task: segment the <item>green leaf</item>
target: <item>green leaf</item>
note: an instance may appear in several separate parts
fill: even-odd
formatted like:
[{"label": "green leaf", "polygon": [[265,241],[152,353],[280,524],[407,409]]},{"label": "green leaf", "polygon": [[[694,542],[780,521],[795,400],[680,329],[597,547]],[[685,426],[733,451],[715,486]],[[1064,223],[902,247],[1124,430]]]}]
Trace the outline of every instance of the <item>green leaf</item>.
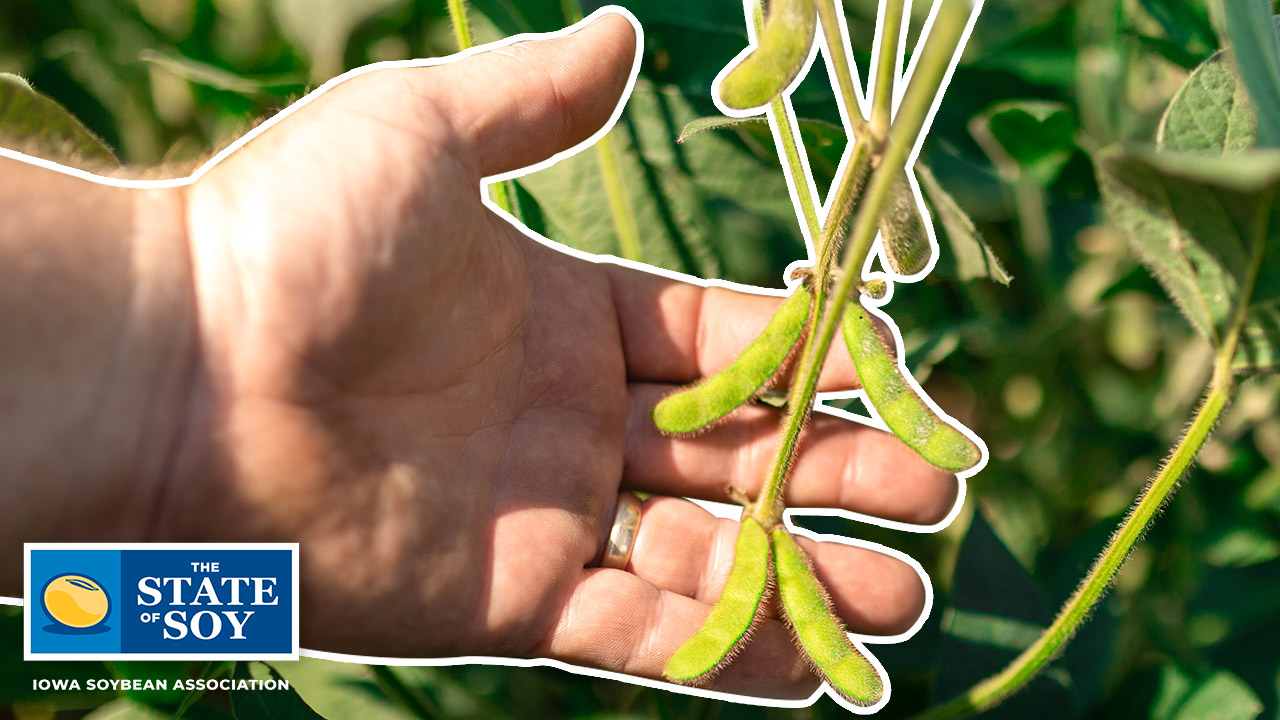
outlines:
[{"label": "green leaf", "polygon": [[[232,705],[235,716],[238,720],[283,720],[287,719],[312,720],[323,718],[306,703],[292,686],[287,690],[234,690],[230,692]],[[249,662],[239,662],[232,676],[237,679],[249,680],[255,677],[249,672]],[[271,677],[277,680],[283,679],[275,669],[265,665]]]},{"label": "green leaf", "polygon": [[[785,264],[804,255],[793,207],[777,160],[763,158],[740,141],[717,134],[705,134],[696,141],[678,145],[672,142],[682,127],[699,116],[685,96],[675,88],[658,88],[643,78],[637,82],[622,119],[612,132],[622,175],[640,233],[641,255],[647,263],[706,277],[726,277],[745,282],[776,284]],[[621,255],[596,154],[588,150],[521,178],[521,184],[538,203],[548,237],[586,252]]]},{"label": "green leaf", "polygon": [[1228,35],[1233,44],[1232,51],[1259,118],[1259,135],[1263,145],[1280,149],[1280,39],[1276,32],[1277,22],[1271,18],[1271,0],[1230,0],[1223,3]]},{"label": "green leaf", "polygon": [[170,661],[116,661],[107,664],[117,678],[141,681],[150,680],[164,680],[169,688],[165,690],[124,690],[123,695],[137,702],[149,705],[173,705],[182,701],[185,691],[173,687],[176,682],[189,676],[187,663]]},{"label": "green leaf", "polygon": [[1172,666],[1164,666],[1161,672],[1161,680],[1159,692],[1151,709],[1151,720],[1251,720],[1261,714],[1263,707],[1255,694],[1240,678],[1225,670],[1220,670],[1198,677],[1193,677]]},{"label": "green leaf", "polygon": [[303,658],[295,662],[271,662],[271,670],[288,680],[307,705],[322,716],[335,719],[356,718],[363,720],[402,720],[413,717],[406,709],[389,698],[378,684],[371,668],[366,665],[309,658]]},{"label": "green leaf", "polygon": [[1280,366],[1280,208],[1272,201],[1280,182],[1280,152],[1257,150],[1219,156],[1117,147],[1100,152],[1096,159],[1101,190],[1111,219],[1120,227],[1143,263],[1147,266],[1199,333],[1218,346],[1247,276],[1250,252],[1259,222],[1265,223],[1267,251],[1246,313],[1246,324],[1232,366],[1242,372],[1269,372]]},{"label": "green leaf", "polygon": [[21,77],[8,73],[0,73],[0,145],[27,152],[58,162],[70,160],[85,161],[115,165],[117,161],[111,150],[74,116],[54,100],[36,91]]},{"label": "green leaf", "polygon": [[85,720],[163,720],[172,716],[168,713],[157,710],[144,703],[128,697],[122,697],[99,706],[91,712],[83,716]]},{"label": "green leaf", "polygon": [[1077,127],[1074,117],[1065,105],[1054,102],[1025,100],[999,103],[973,119],[970,124],[971,132],[996,165],[1028,174],[1044,187],[1052,183],[1069,160],[1076,147],[1074,138]]},{"label": "green leaf", "polygon": [[1209,152],[1220,154],[1239,151],[1252,147],[1256,141],[1258,128],[1257,119],[1247,93],[1226,53],[1220,52],[1211,57],[1194,70],[1174,97],[1161,122],[1157,136],[1158,145],[1166,149],[1175,150]]},{"label": "green leaf", "polygon": [[[972,220],[960,207],[954,198],[943,188],[929,168],[918,162],[915,167],[916,174],[935,221],[939,222],[943,231],[938,237],[946,239],[951,258],[954,263],[956,277],[963,281],[979,278],[987,278],[1006,286],[1013,280],[997,257],[978,232]],[[949,255],[944,249],[943,257]]]},{"label": "green leaf", "polygon": [[[841,126],[821,120],[798,118],[797,123],[816,186],[821,189],[829,187],[835,175],[846,144],[846,136]],[[760,154],[771,162],[778,162],[776,148],[768,122],[763,117],[733,118],[723,116],[700,117],[686,124],[677,138],[677,143],[684,143],[696,136],[711,130],[731,129],[740,132]]]},{"label": "green leaf", "polygon": [[[1051,623],[1052,615],[1039,586],[995,533],[980,510],[975,515],[962,544],[956,566],[950,601],[942,616],[943,639],[938,658],[939,667],[934,692],[935,699],[952,697],[988,676],[1002,669],[1039,635]],[[1048,672],[1039,676],[1022,691],[982,717],[994,719],[1035,717],[1040,720],[1075,717],[1070,677],[1058,662]]]}]

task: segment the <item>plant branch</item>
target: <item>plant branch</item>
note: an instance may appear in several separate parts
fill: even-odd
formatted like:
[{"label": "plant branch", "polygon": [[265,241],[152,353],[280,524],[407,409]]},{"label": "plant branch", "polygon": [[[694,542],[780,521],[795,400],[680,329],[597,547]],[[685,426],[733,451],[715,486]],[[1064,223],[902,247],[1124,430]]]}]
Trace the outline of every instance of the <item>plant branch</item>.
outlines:
[{"label": "plant branch", "polygon": [[[820,369],[829,349],[846,302],[859,279],[894,182],[904,170],[910,153],[920,135],[931,108],[941,94],[942,82],[970,18],[970,0],[943,0],[945,4],[928,40],[889,137],[889,142],[866,191],[859,200],[851,235],[853,243],[846,256],[835,292],[827,299],[830,265],[834,264],[834,252],[845,218],[837,211],[850,204],[858,183],[848,181],[855,167],[852,157],[846,168],[831,212],[824,228],[824,249],[831,257],[826,266],[815,268],[827,281],[813,283],[815,318],[821,318],[816,331],[807,335],[795,379],[790,389],[782,439],[770,476],[761,495],[748,510],[766,529],[776,525],[781,518],[783,488],[799,445],[800,434],[814,406]],[[854,152],[867,144],[858,142]]]},{"label": "plant branch", "polygon": [[623,258],[642,262],[642,254],[638,226],[630,197],[627,192],[624,179],[619,166],[617,149],[613,141],[613,133],[611,132],[599,138],[595,146],[613,222]]},{"label": "plant branch", "polygon": [[[618,240],[621,256],[628,260],[643,261],[638,224],[620,167],[617,150],[611,130],[597,141],[594,147],[600,169],[612,220]],[[561,9],[567,22],[571,24],[579,22],[584,18],[579,0],[562,0]]]},{"label": "plant branch", "polygon": [[466,50],[474,46],[475,40],[469,21],[466,0],[446,0],[449,15],[454,34],[459,50]]},{"label": "plant branch", "polygon": [[1247,317],[1258,273],[1264,257],[1274,195],[1273,189],[1260,200],[1251,257],[1241,294],[1223,343],[1217,350],[1213,373],[1206,396],[1187,431],[1173,450],[1164,466],[1139,498],[1073,596],[1067,601],[1050,627],[1006,668],[944,704],[917,716],[916,720],[951,720],[990,708],[1020,689],[1050,663],[1089,615],[1111,585],[1127,557],[1169,499],[1209,436],[1230,399],[1235,385],[1231,365]]},{"label": "plant branch", "polygon": [[838,5],[839,0],[818,0],[817,5],[819,18],[827,47],[827,53],[834,69],[837,82],[837,88],[847,112],[855,137],[861,137],[866,133],[867,122],[858,103],[849,55],[841,33],[839,24],[841,11]]},{"label": "plant branch", "polygon": [[904,21],[904,0],[888,0],[883,5],[881,40],[875,77],[875,85],[870,122],[870,133],[878,144],[882,144],[886,139],[892,120],[892,105],[897,76],[897,59]]},{"label": "plant branch", "polygon": [[[446,0],[447,7],[452,27],[459,51],[464,51],[473,47],[475,42],[468,15],[467,0]],[[491,198],[497,206],[521,220],[514,180],[508,180],[490,184],[488,188],[491,194]]]}]

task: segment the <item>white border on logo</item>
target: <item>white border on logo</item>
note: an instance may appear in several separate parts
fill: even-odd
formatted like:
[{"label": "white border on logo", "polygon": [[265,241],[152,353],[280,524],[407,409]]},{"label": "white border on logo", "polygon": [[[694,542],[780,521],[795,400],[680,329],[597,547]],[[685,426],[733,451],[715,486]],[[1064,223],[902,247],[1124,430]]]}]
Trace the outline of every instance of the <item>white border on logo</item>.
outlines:
[{"label": "white border on logo", "polygon": [[[24,661],[121,660],[153,660],[174,661],[197,660],[260,660],[293,661],[300,657],[299,598],[300,594],[299,543],[290,543],[24,543],[24,575],[23,586],[28,602],[36,602],[31,596],[31,551],[36,550],[106,550],[142,550],[153,551],[186,550],[218,551],[223,550],[288,550],[290,554],[292,591],[291,652],[287,653],[84,653],[49,653],[31,654],[31,624],[34,616],[29,610],[24,613],[23,623],[24,643]],[[9,602],[11,598],[0,598],[0,602]]]}]

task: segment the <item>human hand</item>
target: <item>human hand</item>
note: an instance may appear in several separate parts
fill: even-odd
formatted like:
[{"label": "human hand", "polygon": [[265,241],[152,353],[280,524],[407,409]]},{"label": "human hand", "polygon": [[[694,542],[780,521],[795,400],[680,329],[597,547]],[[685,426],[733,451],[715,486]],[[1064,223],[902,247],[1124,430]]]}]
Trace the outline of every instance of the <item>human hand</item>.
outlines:
[{"label": "human hand", "polygon": [[[568,37],[513,45],[439,67],[383,69],[356,76],[313,100],[184,188],[200,342],[195,378],[170,481],[158,491],[150,541],[297,541],[302,544],[302,643],[309,648],[378,656],[504,655],[553,658],[651,678],[698,627],[727,577],[737,526],[680,499],[648,500],[628,570],[593,568],[620,489],[721,500],[729,483],[754,495],[776,442],[777,413],[748,407],[693,442],[661,436],[647,416],[663,393],[724,366],[765,324],[779,300],[689,284],[613,264],[589,262],[534,241],[480,203],[480,178],[531,165],[587,139],[608,119],[626,85],[635,57],[635,31],[619,16],[607,16]],[[838,508],[914,523],[936,523],[954,506],[958,485],[882,432],[821,415],[814,420],[788,490],[788,506]],[[924,609],[925,590],[911,566],[871,550],[806,541],[838,610],[854,632],[892,635],[908,629]],[[771,618],[712,688],[761,696],[805,696],[818,684],[781,622]],[[822,385],[839,390],[857,382],[844,355],[829,362]]]}]

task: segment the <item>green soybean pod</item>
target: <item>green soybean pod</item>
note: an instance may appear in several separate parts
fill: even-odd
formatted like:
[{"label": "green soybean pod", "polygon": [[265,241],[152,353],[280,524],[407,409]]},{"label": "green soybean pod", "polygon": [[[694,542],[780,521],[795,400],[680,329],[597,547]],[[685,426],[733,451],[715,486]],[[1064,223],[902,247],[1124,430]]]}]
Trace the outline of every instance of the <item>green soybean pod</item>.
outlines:
[{"label": "green soybean pod", "polygon": [[711,677],[728,662],[747,638],[756,621],[767,594],[770,575],[770,542],[762,527],[754,518],[747,516],[742,520],[736,546],[734,561],[724,590],[698,632],[681,646],[665,665],[663,672],[667,679],[680,683],[691,684]]},{"label": "green soybean pod", "polygon": [[779,593],[786,618],[805,652],[833,689],[849,701],[862,706],[873,705],[882,698],[884,690],[883,681],[875,668],[850,640],[844,627],[835,614],[826,591],[816,577],[809,558],[783,526],[772,530],[772,542]]},{"label": "green soybean pod", "polygon": [[953,472],[959,472],[975,466],[981,459],[981,451],[973,441],[942,419],[916,392],[904,377],[866,311],[856,300],[851,300],[846,307],[843,319],[843,332],[847,346],[869,400],[891,431],[926,460],[938,467]]},{"label": "green soybean pod", "polygon": [[716,374],[689,388],[669,395],[657,404],[652,413],[653,422],[661,431],[672,434],[685,434],[695,432],[723,417],[753,397],[778,371],[803,333],[810,313],[811,297],[805,289],[799,287],[782,305],[762,332],[733,363]]},{"label": "green soybean pod", "polygon": [[770,0],[764,26],[759,34],[757,47],[724,76],[721,82],[719,92],[722,102],[730,108],[740,110],[754,109],[766,105],[783,92],[799,73],[812,47],[817,24],[815,0]]},{"label": "green soybean pod", "polygon": [[910,276],[923,271],[932,257],[933,249],[928,236],[925,224],[904,172],[895,182],[886,209],[879,222],[879,227],[884,243],[884,254],[890,268],[898,274]]}]

